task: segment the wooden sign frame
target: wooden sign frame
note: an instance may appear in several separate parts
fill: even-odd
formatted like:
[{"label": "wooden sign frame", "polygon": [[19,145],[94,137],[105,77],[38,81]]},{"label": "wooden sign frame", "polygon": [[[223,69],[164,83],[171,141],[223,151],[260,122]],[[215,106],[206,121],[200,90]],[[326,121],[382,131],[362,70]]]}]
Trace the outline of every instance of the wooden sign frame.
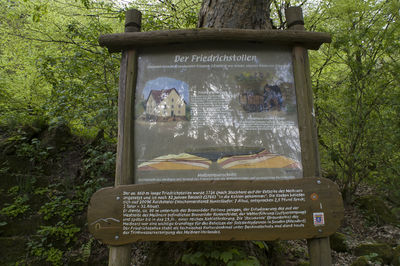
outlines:
[{"label": "wooden sign frame", "polygon": [[236,241],[241,240],[262,240],[267,241],[305,239],[326,237],[334,233],[340,225],[343,215],[343,205],[337,185],[328,179],[322,178],[305,178],[290,180],[248,181],[243,180],[233,181],[212,181],[153,183],[146,184],[126,185],[101,189],[92,196],[88,212],[89,231],[98,239],[104,243],[112,245],[122,245],[138,241],[161,241],[224,240]]},{"label": "wooden sign frame", "polygon": [[[233,41],[266,43],[270,44],[291,46],[292,50],[294,77],[297,103],[298,122],[300,137],[303,177],[321,177],[315,118],[314,115],[309,62],[307,49],[318,49],[322,44],[331,42],[330,34],[324,33],[308,32],[304,30],[301,8],[289,8],[286,12],[287,23],[290,29],[284,31],[278,30],[249,30],[227,29],[199,29],[172,31],[140,32],[141,16],[140,12],[136,10],[127,11],[125,33],[119,34],[104,35],[100,37],[99,42],[102,46],[106,46],[111,52],[122,51],[118,106],[118,133],[117,160],[115,182],[115,187],[134,183],[134,119],[133,121],[135,88],[137,77],[137,66],[138,52],[142,47],[150,45],[157,46],[180,43],[220,41]],[[312,238],[308,240],[311,265],[331,265],[331,259],[329,241],[328,237],[324,236],[320,238]],[[110,247],[109,265],[129,265],[130,251],[130,245],[116,247]]]}]

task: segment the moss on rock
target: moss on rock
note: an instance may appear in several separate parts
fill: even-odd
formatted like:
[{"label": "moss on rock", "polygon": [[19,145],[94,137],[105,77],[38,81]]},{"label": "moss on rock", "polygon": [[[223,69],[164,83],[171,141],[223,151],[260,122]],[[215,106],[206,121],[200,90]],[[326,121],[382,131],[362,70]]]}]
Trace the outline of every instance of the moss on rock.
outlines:
[{"label": "moss on rock", "polygon": [[393,252],[393,256],[391,264],[394,266],[400,266],[400,245],[398,246],[397,247]]},{"label": "moss on rock", "polygon": [[384,263],[389,264],[391,263],[393,257],[393,253],[392,248],[388,244],[382,243],[373,243],[369,244],[362,244],[356,247],[354,251],[355,255],[358,256],[367,256],[375,253],[377,254],[377,258],[381,258],[382,259]]},{"label": "moss on rock", "polygon": [[368,266],[370,265],[368,261],[365,257],[361,256],[362,257],[358,257],[351,265],[352,266]]},{"label": "moss on rock", "polygon": [[391,210],[392,214],[396,217],[399,223],[400,223],[400,207],[396,207]]},{"label": "moss on rock", "polygon": [[73,138],[73,136],[69,127],[65,124],[62,123],[58,125],[53,127],[49,127],[49,129],[45,131],[43,131],[40,137],[43,146],[48,147],[54,147],[53,152],[56,152],[61,149],[66,147],[67,146],[72,142]]},{"label": "moss on rock", "polygon": [[390,224],[394,225],[398,224],[397,218],[390,210],[386,205],[384,201],[380,197],[373,195],[370,195],[362,197],[357,200],[357,204],[366,217],[370,222],[375,224],[378,226],[382,226],[386,224]]},{"label": "moss on rock", "polygon": [[343,233],[336,232],[336,233],[330,236],[330,241],[331,249],[337,252],[347,252],[348,250],[348,246],[346,240],[346,235],[342,234]]}]

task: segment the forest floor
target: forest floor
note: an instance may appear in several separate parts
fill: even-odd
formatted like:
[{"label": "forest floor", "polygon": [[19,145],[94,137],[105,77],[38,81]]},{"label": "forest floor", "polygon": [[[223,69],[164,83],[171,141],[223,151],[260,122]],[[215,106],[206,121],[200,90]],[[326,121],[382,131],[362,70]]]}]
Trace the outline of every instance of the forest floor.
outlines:
[{"label": "forest floor", "polygon": [[[394,244],[400,244],[400,228],[392,225],[376,226],[377,225],[368,226],[363,218],[363,216],[357,208],[353,207],[346,207],[345,214],[344,225],[338,231],[346,235],[349,250],[351,251],[362,244],[369,243],[388,243],[390,247]],[[334,265],[350,265],[358,258],[351,252],[340,252],[332,251]]]},{"label": "forest floor", "polygon": [[[355,200],[354,204],[346,206],[342,224],[335,235],[331,236],[332,260],[332,264],[336,266],[343,266],[352,265],[356,266],[379,265],[400,265],[400,220],[397,216],[397,223],[391,224],[381,221],[379,225],[375,224],[357,204],[357,199],[362,198],[374,197],[376,191],[372,187],[364,185],[360,187],[354,196]],[[307,243],[304,239],[303,240],[288,241],[288,254],[290,265],[308,265],[308,258]],[[387,208],[387,206],[382,206],[382,208]]]}]

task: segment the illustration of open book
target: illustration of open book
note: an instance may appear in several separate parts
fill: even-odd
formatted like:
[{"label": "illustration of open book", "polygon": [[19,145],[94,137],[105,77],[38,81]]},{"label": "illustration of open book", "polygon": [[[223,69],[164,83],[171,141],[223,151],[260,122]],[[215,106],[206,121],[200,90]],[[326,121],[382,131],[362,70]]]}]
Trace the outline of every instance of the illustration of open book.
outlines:
[{"label": "illustration of open book", "polygon": [[224,169],[269,168],[301,169],[300,163],[292,159],[282,155],[271,153],[263,148],[252,148],[243,147],[239,148],[213,148],[199,149],[178,154],[171,154],[158,157],[146,162],[142,163],[138,166],[138,171],[167,170],[208,170],[212,164],[217,164],[217,168]]}]

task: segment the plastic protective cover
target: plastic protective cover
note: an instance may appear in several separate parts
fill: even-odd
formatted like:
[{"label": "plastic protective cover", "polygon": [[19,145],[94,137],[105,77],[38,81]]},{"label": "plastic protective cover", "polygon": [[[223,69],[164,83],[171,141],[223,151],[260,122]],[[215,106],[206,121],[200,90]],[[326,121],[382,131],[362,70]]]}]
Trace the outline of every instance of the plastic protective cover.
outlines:
[{"label": "plastic protective cover", "polygon": [[135,97],[135,171],[137,183],[152,182],[208,180],[235,180],[286,179],[302,177],[301,155],[291,49],[287,47],[270,47],[265,45],[252,43],[220,44],[210,45],[201,44],[191,45],[179,45],[144,49],[140,51],[138,62],[138,72]]}]

